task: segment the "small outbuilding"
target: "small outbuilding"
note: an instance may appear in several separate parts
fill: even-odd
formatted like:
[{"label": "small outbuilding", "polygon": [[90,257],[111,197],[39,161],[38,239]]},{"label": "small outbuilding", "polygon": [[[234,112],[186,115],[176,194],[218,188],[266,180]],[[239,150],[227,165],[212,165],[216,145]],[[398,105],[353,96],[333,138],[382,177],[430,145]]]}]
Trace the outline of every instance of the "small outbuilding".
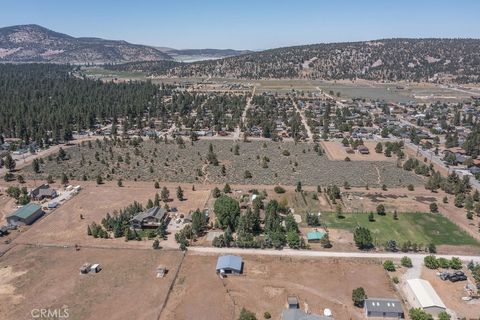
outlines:
[{"label": "small outbuilding", "polygon": [[307,241],[311,243],[318,242],[324,237],[326,233],[325,232],[321,232],[317,230],[315,230],[307,233]]},{"label": "small outbuilding", "polygon": [[446,306],[428,281],[421,279],[411,279],[407,281],[407,288],[410,292],[413,300],[411,303],[414,307],[420,308],[434,316],[438,316],[439,313],[446,310]]},{"label": "small outbuilding", "polygon": [[31,224],[41,217],[44,213],[41,206],[37,204],[30,203],[16,210],[14,213],[7,217],[7,223],[10,225],[29,225]]},{"label": "small outbuilding", "polygon": [[241,257],[233,255],[225,255],[223,256],[219,256],[217,262],[216,268],[216,272],[222,274],[241,274],[243,271],[243,260]]},{"label": "small outbuilding", "polygon": [[402,305],[400,301],[396,299],[369,298],[365,300],[364,305],[366,318],[367,317],[395,318],[401,319],[399,318],[404,318],[404,314]]}]

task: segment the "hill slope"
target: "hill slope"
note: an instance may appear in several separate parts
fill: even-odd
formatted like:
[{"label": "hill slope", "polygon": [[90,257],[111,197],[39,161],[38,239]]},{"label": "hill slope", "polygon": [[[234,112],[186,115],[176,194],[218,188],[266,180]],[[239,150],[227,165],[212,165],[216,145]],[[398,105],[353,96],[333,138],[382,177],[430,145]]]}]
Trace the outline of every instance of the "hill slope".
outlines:
[{"label": "hill slope", "polygon": [[396,81],[400,80],[423,81],[451,80],[459,82],[480,82],[480,40],[476,39],[386,39],[374,41],[343,43],[321,44],[280,48],[212,61],[205,61],[182,65],[168,70],[166,74],[174,76],[206,76],[229,77],[258,79],[263,78],[300,78],[323,79],[362,79]]},{"label": "hill slope", "polygon": [[42,62],[79,64],[90,63],[98,64],[105,63],[117,63],[135,61],[145,61],[168,60],[172,59],[169,55],[154,48],[148,46],[131,44],[127,42],[123,41],[106,40],[97,38],[77,38],[64,34],[55,32],[46,28],[36,25],[21,25],[9,27],[0,28],[0,62]]}]

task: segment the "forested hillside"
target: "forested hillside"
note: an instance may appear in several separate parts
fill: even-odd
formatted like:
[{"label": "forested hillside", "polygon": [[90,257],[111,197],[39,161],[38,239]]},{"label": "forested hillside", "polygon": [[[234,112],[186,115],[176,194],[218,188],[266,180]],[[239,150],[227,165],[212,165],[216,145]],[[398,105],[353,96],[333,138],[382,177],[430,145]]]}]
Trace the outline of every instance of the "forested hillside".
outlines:
[{"label": "forested hillside", "polygon": [[147,71],[155,75],[186,76],[210,76],[258,79],[263,78],[300,78],[323,79],[362,79],[396,81],[401,80],[422,81],[451,80],[462,83],[480,81],[480,40],[476,39],[389,39],[375,41],[363,42],[320,44],[281,48],[217,60],[178,65],[171,68],[154,69],[154,63],[143,66],[143,71]]},{"label": "forested hillside", "polygon": [[35,140],[40,143],[48,134],[53,142],[69,139],[72,135],[72,131],[91,128],[105,119],[112,119],[127,116],[130,123],[134,124],[139,121],[145,112],[155,112],[161,103],[159,98],[167,91],[149,82],[115,83],[106,83],[94,80],[77,78],[72,73],[73,67],[61,65],[31,64],[25,65],[0,65],[0,132],[6,137],[15,137],[27,140]]}]

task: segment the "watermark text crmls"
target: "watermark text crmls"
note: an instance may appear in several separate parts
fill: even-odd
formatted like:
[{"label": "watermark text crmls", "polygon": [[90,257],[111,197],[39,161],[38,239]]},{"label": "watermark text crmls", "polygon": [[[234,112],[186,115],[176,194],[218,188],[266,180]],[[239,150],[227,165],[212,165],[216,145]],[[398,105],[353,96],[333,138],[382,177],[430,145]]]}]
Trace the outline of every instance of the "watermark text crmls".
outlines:
[{"label": "watermark text crmls", "polygon": [[33,319],[68,319],[69,317],[69,309],[67,308],[36,308],[31,310],[31,315]]}]

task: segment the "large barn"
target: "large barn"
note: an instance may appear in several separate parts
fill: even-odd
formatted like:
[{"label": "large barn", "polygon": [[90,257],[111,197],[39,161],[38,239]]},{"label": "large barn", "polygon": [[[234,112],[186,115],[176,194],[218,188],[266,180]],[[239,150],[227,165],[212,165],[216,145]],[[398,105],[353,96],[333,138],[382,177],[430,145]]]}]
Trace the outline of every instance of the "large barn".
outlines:
[{"label": "large barn", "polygon": [[441,312],[446,310],[446,306],[428,281],[421,279],[411,279],[407,281],[407,290],[409,290],[411,294],[413,301],[411,301],[414,306],[420,308],[429,313],[436,316]]},{"label": "large barn", "polygon": [[40,205],[30,203],[16,210],[14,213],[7,217],[7,223],[10,225],[29,225],[34,222],[44,214]]}]

